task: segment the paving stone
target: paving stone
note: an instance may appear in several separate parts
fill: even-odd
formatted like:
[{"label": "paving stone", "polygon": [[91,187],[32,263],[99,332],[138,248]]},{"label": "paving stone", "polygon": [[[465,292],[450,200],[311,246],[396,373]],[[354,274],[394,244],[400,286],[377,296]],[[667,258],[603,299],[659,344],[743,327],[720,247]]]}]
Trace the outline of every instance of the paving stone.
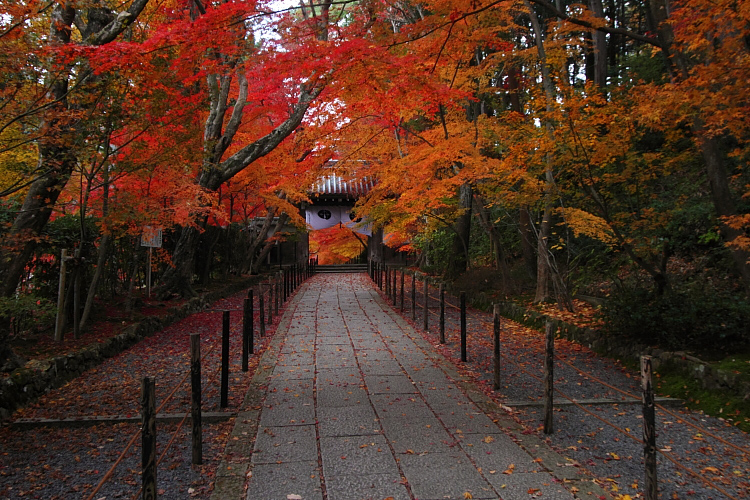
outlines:
[{"label": "paving stone", "polygon": [[419,395],[405,394],[379,394],[371,396],[372,404],[380,418],[400,418],[405,420],[412,419],[436,419],[435,415]]},{"label": "paving stone", "polygon": [[353,475],[344,475],[331,477],[326,479],[326,485],[328,500],[381,500],[388,498],[395,500],[409,500],[410,497],[404,485],[400,483],[401,479],[400,474],[382,474],[374,473]]},{"label": "paving stone", "polygon": [[319,432],[321,437],[333,437],[367,435],[374,435],[379,434],[381,430],[379,421],[374,411],[369,404],[362,404],[354,406],[340,407],[318,408],[317,414],[319,425]]},{"label": "paving stone", "polygon": [[395,460],[383,436],[374,435],[366,436],[334,437],[320,438],[320,444],[322,456],[324,477],[336,477],[342,475],[358,475],[371,473],[375,471],[382,474],[398,474],[398,469]]},{"label": "paving stone", "polygon": [[283,403],[278,405],[272,406],[264,405],[261,414],[260,425],[265,427],[280,426],[285,426],[308,425],[315,422],[315,415],[314,408],[311,401],[309,402],[301,402],[294,404]]},{"label": "paving stone", "polygon": [[429,453],[422,455],[400,455],[399,463],[415,497],[421,500],[441,499],[445,498],[456,499],[465,498],[464,493],[470,493],[473,499],[497,499],[498,495],[491,486],[480,474],[468,458],[461,451],[453,453]]},{"label": "paving stone", "polygon": [[315,425],[301,425],[288,427],[261,427],[258,432],[252,457],[252,463],[270,463],[304,461],[312,461],[318,459]]},{"label": "paving stone", "polygon": [[253,466],[248,486],[246,500],[287,500],[289,495],[299,495],[304,500],[323,500],[320,472],[317,460],[304,462],[290,462],[278,464],[258,464]]},{"label": "paving stone", "polygon": [[498,433],[498,426],[485,414],[480,412],[477,407],[473,405],[458,405],[455,409],[451,406],[432,407],[440,419],[450,432],[454,433],[460,431],[464,433]]},{"label": "paving stone", "polygon": [[380,420],[386,438],[392,446],[396,454],[412,454],[446,452],[451,451],[451,447],[456,445],[454,439],[437,420],[406,420],[399,418],[385,418]]},{"label": "paving stone", "polygon": [[533,461],[532,457],[522,449],[506,434],[472,434],[466,433],[456,437],[460,446],[473,460],[476,465],[486,470],[493,470],[506,471],[512,463],[514,472],[537,472],[542,470],[542,466],[538,463]]},{"label": "paving stone", "polygon": [[364,377],[368,390],[372,394],[404,394],[419,393],[407,375],[374,375]]},{"label": "paving stone", "polygon": [[564,486],[551,475],[545,472],[535,472],[523,473],[503,474],[499,473],[493,474],[488,474],[487,478],[500,494],[502,499],[507,500],[527,499],[539,498],[547,500],[574,500],[575,496],[570,492],[564,488]]},{"label": "paving stone", "polygon": [[309,365],[305,366],[283,365],[277,364],[273,372],[273,377],[282,380],[312,380],[315,375],[314,367]]},{"label": "paving stone", "polygon": [[319,408],[334,408],[364,405],[371,407],[369,397],[366,391],[358,384],[324,384],[318,384],[317,397],[317,403]]}]

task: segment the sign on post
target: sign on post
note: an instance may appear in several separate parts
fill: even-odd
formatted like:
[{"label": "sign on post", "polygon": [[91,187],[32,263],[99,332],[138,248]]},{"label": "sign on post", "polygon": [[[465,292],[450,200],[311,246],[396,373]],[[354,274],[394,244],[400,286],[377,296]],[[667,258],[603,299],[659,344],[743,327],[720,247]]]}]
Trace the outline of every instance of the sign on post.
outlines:
[{"label": "sign on post", "polygon": [[147,296],[150,298],[151,290],[152,251],[153,248],[162,248],[162,230],[163,229],[151,226],[144,226],[141,238],[141,246],[150,248],[149,249],[146,281],[147,279]]}]

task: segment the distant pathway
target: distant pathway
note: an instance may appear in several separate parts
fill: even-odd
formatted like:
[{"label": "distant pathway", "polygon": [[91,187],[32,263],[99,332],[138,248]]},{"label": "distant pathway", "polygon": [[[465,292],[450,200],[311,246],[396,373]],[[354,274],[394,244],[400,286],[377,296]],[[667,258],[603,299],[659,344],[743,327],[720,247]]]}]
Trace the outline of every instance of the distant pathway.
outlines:
[{"label": "distant pathway", "polygon": [[484,395],[467,382],[438,353],[381,299],[365,275],[319,275],[304,283],[289,306],[271,347],[264,357],[231,437],[224,463],[220,466],[213,498],[233,498],[244,489],[247,500],[296,499],[360,500],[369,499],[513,499],[540,496],[546,499],[571,499],[575,497],[563,484],[582,495],[600,490],[537,437],[522,433],[520,427]]}]

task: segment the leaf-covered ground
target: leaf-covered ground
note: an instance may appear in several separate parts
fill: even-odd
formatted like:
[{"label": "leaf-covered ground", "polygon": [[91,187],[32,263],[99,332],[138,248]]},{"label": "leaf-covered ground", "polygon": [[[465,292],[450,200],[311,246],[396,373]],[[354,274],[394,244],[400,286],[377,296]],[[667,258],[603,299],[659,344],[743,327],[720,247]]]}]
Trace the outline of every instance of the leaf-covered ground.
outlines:
[{"label": "leaf-covered ground", "polygon": [[[242,305],[246,291],[212,304],[210,309],[190,316],[142,341],[15,413],[13,420],[46,419],[66,419],[96,416],[138,417],[141,379],[146,376],[155,378],[157,408],[174,392],[159,413],[183,415],[190,407],[189,369],[191,333],[201,334],[203,412],[230,412],[239,409],[260,356],[275,331],[278,315],[262,340],[257,335],[258,316],[256,299],[256,322],[255,355],[250,357],[249,372],[241,372]],[[29,427],[7,426],[0,428],[0,499],[33,498],[53,499],[86,498],[115,461],[140,426],[136,423],[125,422],[81,427],[61,426]],[[218,423],[204,423],[204,465],[191,466],[191,442],[189,422],[178,429],[178,423],[158,423],[157,432],[159,441],[157,452],[161,455],[175,431],[176,437],[160,464],[157,478],[162,498],[208,497],[214,475],[234,420],[229,418]],[[132,498],[140,486],[140,438],[135,443],[95,498]],[[220,409],[219,378],[222,320],[221,310],[230,310],[230,370],[228,408]]]}]

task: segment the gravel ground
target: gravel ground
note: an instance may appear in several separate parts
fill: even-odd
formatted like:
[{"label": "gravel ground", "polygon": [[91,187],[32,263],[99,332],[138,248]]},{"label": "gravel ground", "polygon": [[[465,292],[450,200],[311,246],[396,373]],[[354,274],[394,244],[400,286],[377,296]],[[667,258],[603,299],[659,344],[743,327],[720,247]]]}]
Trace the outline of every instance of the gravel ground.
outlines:
[{"label": "gravel ground", "polygon": [[[241,345],[243,292],[212,304],[210,310],[190,316],[157,333],[46,395],[13,415],[13,421],[33,422],[45,419],[73,419],[89,416],[138,416],[141,378],[147,375],[156,379],[156,402],[157,408],[189,371],[189,338],[191,333],[201,333],[202,375],[202,407],[204,412],[226,412],[226,419],[217,423],[203,422],[203,466],[191,466],[191,438],[189,421],[178,431],[178,424],[159,421],[157,425],[157,453],[161,455],[172,434],[177,431],[177,436],[158,467],[157,484],[160,499],[208,498],[213,485],[214,475],[235,420],[229,416],[241,405],[260,354],[269,342],[278,321],[268,327],[266,338],[255,338],[255,354],[251,359],[248,372],[241,372]],[[0,499],[36,498],[51,499],[87,498],[139,428],[139,423],[126,422],[91,426],[52,425],[36,426],[0,426]],[[140,437],[94,498],[133,498],[140,487]],[[222,309],[230,309],[230,372],[228,409],[220,409],[219,379]],[[162,413],[183,415],[190,407],[189,378],[162,409]],[[258,323],[256,306],[256,333]]]},{"label": "gravel ground", "polygon": [[[471,377],[497,402],[507,406],[512,415],[532,432],[547,440],[553,447],[587,471],[612,493],[613,498],[644,498],[644,471],[639,373],[631,372],[615,361],[598,355],[583,346],[559,339],[555,343],[556,362],[554,368],[555,388],[576,401],[599,400],[582,406],[591,413],[569,404],[559,393],[555,393],[554,433],[548,436],[542,434],[543,411],[543,386],[542,382],[544,341],[543,334],[507,320],[502,320],[501,347],[501,389],[493,392],[492,331],[492,315],[471,309],[467,311],[468,363],[460,362],[460,332],[458,309],[446,306],[446,345],[440,346],[438,338],[438,301],[431,301],[429,314],[430,332],[422,331],[422,296],[418,293],[415,327],[465,374]],[[679,401],[661,404],[670,414],[657,407],[657,447],[665,453],[658,454],[659,498],[701,499],[746,498],[750,496],[750,436],[734,427],[729,422],[689,410]],[[560,360],[565,361],[607,383],[637,397],[629,398],[579,373]],[[410,299],[407,294],[405,318],[411,320]],[[727,495],[707,485],[702,478],[725,490]],[[668,455],[687,469],[680,469],[663,455]],[[723,443],[708,434],[715,435],[738,448]],[[692,428],[682,422],[690,422],[699,428]],[[602,403],[603,399],[618,401],[614,403]],[[437,298],[438,293],[432,289],[430,295]],[[457,305],[457,299],[445,299]]]}]

